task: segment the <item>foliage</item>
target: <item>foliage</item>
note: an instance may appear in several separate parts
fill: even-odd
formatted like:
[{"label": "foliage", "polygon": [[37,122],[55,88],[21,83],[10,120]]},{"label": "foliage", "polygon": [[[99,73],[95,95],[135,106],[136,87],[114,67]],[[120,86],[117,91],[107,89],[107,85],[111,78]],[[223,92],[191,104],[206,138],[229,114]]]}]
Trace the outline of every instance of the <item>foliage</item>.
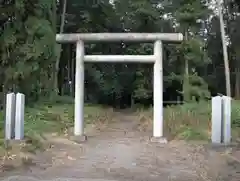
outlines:
[{"label": "foliage", "polygon": [[240,109],[239,105],[240,105],[239,101],[233,101],[231,107],[232,105],[232,124],[235,128],[236,127],[240,128]]},{"label": "foliage", "polygon": [[0,37],[1,44],[0,51],[0,62],[2,70],[1,73],[2,78],[1,81],[1,91],[4,94],[9,91],[19,91],[23,92],[28,96],[30,100],[35,100],[39,98],[40,94],[44,95],[48,93],[50,84],[49,81],[49,76],[50,72],[49,67],[51,67],[51,59],[54,55],[55,35],[52,29],[50,18],[52,14],[50,12],[52,4],[52,1],[42,1],[34,0],[30,1],[20,0],[16,0],[16,2],[12,1],[3,1],[0,7],[8,6],[8,9],[4,12],[5,18],[2,19],[1,24],[2,29],[0,31],[1,36]]},{"label": "foliage", "polygon": [[[196,98],[208,99],[211,94],[216,94],[216,91],[224,93],[225,89],[223,83],[222,54],[218,18],[210,8],[210,2],[203,0],[156,1],[138,0],[116,0],[112,3],[106,0],[102,1],[86,1],[68,0],[64,25],[64,32],[170,32],[182,32],[185,40],[180,44],[174,45],[168,44],[164,45],[163,65],[164,69],[164,92],[171,92],[165,99],[181,95],[186,102]],[[75,46],[63,45],[59,69],[55,70],[59,51],[55,41],[55,34],[60,27],[63,8],[63,2],[51,0],[47,1],[32,0],[1,1],[0,36],[1,89],[0,101],[3,105],[5,92],[12,91],[20,91],[27,95],[28,103],[52,96],[55,89],[57,78],[61,95],[73,95],[74,89],[75,53]],[[129,105],[131,103],[144,102],[153,98],[152,86],[153,82],[152,75],[152,65],[114,64],[86,64],[85,88],[86,92],[85,100],[88,102],[110,104],[116,106],[124,102]],[[228,25],[227,32],[230,39],[229,49],[230,65],[235,72],[232,76],[236,97],[240,97],[240,87],[238,83],[240,79],[238,61],[239,57],[238,48],[239,20],[239,5],[237,1],[232,0],[225,3],[225,8],[228,14],[225,18]],[[112,43],[108,44],[86,44],[86,54],[153,54],[152,44],[123,43],[119,44]]]}]

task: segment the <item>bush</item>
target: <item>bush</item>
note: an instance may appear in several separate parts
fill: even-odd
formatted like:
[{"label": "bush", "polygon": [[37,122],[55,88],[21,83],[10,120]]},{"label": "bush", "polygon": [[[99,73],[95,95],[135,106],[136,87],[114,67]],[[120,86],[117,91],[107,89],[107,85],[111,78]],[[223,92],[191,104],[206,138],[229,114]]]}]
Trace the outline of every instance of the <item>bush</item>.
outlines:
[{"label": "bush", "polygon": [[211,128],[210,126],[211,114],[211,106],[209,102],[197,102],[199,103],[192,102],[194,103],[190,103],[182,105],[167,107],[164,111],[164,127],[165,133],[168,137],[172,138],[187,139],[206,139],[209,137],[209,133]]},{"label": "bush", "polygon": [[237,127],[240,128],[240,101],[232,101],[232,125],[233,127]]}]

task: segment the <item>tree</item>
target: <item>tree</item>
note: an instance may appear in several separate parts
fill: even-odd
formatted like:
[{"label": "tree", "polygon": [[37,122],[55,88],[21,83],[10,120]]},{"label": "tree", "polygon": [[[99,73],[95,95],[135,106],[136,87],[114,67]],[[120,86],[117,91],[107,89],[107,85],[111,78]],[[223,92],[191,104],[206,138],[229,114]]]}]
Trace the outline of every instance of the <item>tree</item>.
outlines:
[{"label": "tree", "polygon": [[[178,48],[178,53],[174,59],[179,60],[184,62],[183,85],[182,93],[185,101],[190,101],[192,96],[191,95],[191,87],[190,80],[191,74],[194,74],[196,69],[195,68],[203,63],[210,63],[206,53],[205,48],[205,43],[198,31],[200,31],[205,19],[207,19],[210,12],[207,5],[207,1],[191,0],[180,0],[178,1],[170,1],[168,5],[167,4],[167,9],[172,12],[169,16],[175,21],[174,25],[178,31],[180,30],[184,35],[184,40],[182,44]],[[193,72],[189,72],[192,68]],[[210,94],[205,95],[208,97]],[[181,64],[183,63],[178,62]]]},{"label": "tree", "polygon": [[[61,54],[62,50],[61,52],[62,47],[61,44],[57,44],[56,47],[56,59],[54,72],[53,77],[54,92],[56,96],[57,95],[59,94],[58,77],[59,71],[60,58]],[[62,7],[61,21],[60,25],[60,29],[59,34],[63,33],[64,29],[66,13],[67,4],[67,0],[63,0]]]},{"label": "tree", "polygon": [[3,95],[8,91],[21,91],[23,92],[32,99],[36,99],[41,94],[48,94],[50,85],[49,80],[50,67],[51,63],[49,60],[53,55],[54,49],[55,35],[52,30],[51,23],[51,13],[52,1],[43,1],[33,0],[29,1],[17,0],[15,1],[4,1],[2,5],[3,6],[2,11],[7,7],[5,13],[1,12],[5,15],[1,22],[1,26],[5,27],[1,31],[1,35],[0,39],[1,43],[1,50],[0,54],[1,58],[1,66],[3,69],[1,82]]},{"label": "tree", "polygon": [[226,92],[227,96],[231,97],[231,91],[230,74],[229,70],[228,55],[226,41],[225,31],[223,18],[222,11],[222,6],[220,1],[218,1],[218,7],[219,15],[220,25],[221,35],[223,51],[224,64],[225,70],[225,76],[226,88]]},{"label": "tree", "polygon": [[[183,32],[185,39],[181,44],[164,45],[163,63],[164,67],[164,99],[176,100],[180,94],[186,102],[194,98],[208,98],[211,91],[213,95],[217,92],[223,93],[225,89],[222,83],[224,67],[221,58],[223,54],[221,47],[221,34],[219,30],[219,17],[209,11],[207,2],[203,0],[153,1],[143,0],[115,0],[113,4],[107,0],[103,0],[96,4],[93,0],[86,1],[70,0],[66,1],[18,0],[7,0],[1,1],[0,14],[0,33],[1,92],[5,93],[10,90],[24,92],[27,96],[28,101],[34,101],[61,91],[61,95],[68,95],[74,91],[75,53],[75,45],[61,45],[61,52],[55,41],[57,31],[66,33],[79,32],[160,32]],[[114,64],[85,64],[85,77],[86,101],[96,103],[107,103],[118,106],[123,103],[138,102],[152,104],[152,65],[122,64],[112,63]],[[226,35],[229,39],[228,51],[229,55],[229,67],[236,71],[229,76],[235,83],[235,97],[240,95],[239,46],[239,5],[238,1],[230,0],[225,2],[223,14],[227,28]],[[86,54],[153,54],[153,43],[136,44],[132,43],[98,43],[98,44],[85,44]],[[71,86],[67,85],[66,81],[71,82]],[[0,101],[4,100],[1,95]]]}]

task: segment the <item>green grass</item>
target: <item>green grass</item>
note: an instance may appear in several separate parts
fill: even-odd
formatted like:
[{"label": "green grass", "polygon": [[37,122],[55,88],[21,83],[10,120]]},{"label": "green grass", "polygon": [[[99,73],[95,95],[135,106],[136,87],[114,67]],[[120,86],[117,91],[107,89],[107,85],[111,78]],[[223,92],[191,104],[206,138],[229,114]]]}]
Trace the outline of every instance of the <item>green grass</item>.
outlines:
[{"label": "green grass", "polygon": [[[62,134],[67,132],[74,124],[74,105],[72,100],[65,100],[57,101],[49,103],[50,102],[42,102],[25,108],[25,124],[24,128],[25,134],[25,143],[22,149],[23,151],[34,152],[37,150],[45,148],[47,141],[45,137],[46,133],[51,133]],[[85,124],[96,123],[100,121],[103,122],[111,119],[111,110],[100,106],[87,104],[85,106],[85,111],[84,115],[85,119]],[[2,112],[0,112],[0,148],[4,149],[4,117]]]},{"label": "green grass", "polygon": [[[183,105],[171,106],[164,108],[164,134],[170,139],[198,140],[202,140],[209,141],[211,137],[211,101],[207,102],[203,101],[204,102],[198,102],[188,103]],[[232,135],[233,139],[240,138],[240,101],[232,100],[232,113],[231,117],[232,121]],[[147,126],[150,130],[152,127],[152,118],[153,112],[152,108],[147,110],[139,110],[138,112],[140,120],[145,120],[144,126]]]}]

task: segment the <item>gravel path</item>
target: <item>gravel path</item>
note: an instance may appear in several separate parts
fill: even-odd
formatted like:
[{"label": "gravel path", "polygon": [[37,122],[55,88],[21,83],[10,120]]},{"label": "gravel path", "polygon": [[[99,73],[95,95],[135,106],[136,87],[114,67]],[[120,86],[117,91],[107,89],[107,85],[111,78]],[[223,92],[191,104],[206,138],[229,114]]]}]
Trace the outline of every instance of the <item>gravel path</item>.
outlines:
[{"label": "gravel path", "polygon": [[[106,128],[100,131],[94,131],[86,143],[80,145],[63,138],[53,138],[55,147],[39,155],[34,161],[36,165],[30,168],[9,173],[0,180],[19,181],[41,181],[45,180],[72,181],[146,181],[219,181],[224,180],[223,173],[224,169],[226,173],[227,166],[226,159],[218,153],[203,146],[195,144],[189,144],[182,141],[172,141],[167,144],[150,143],[149,138],[150,133],[142,133],[136,130],[136,122],[132,121],[132,117],[126,116],[121,116],[120,121],[111,124]],[[227,181],[235,181],[233,176],[228,176]],[[236,181],[240,181],[240,177],[236,177]]]}]

